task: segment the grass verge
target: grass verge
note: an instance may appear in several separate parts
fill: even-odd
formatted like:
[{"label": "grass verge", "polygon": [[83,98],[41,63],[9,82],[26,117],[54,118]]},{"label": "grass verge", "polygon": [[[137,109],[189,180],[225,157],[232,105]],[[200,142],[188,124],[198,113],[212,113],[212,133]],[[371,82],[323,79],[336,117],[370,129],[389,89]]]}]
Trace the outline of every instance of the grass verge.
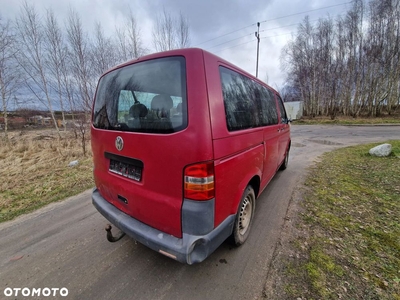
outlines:
[{"label": "grass verge", "polygon": [[390,141],[393,147],[393,154],[387,158],[372,157],[367,152],[373,145],[364,145],[340,149],[323,155],[321,160],[311,169],[304,192],[303,206],[304,210],[296,225],[298,232],[296,239],[290,242],[295,257],[282,257],[283,265],[280,276],[284,283],[282,284],[286,299],[400,299],[400,141]]},{"label": "grass verge", "polygon": [[[53,130],[44,130],[40,131],[12,132],[8,142],[2,140],[0,146],[0,202],[0,222],[10,220],[22,214],[30,212],[52,202],[58,201],[77,194],[94,186],[91,150],[88,139],[86,147],[88,153],[84,157],[80,140],[75,138],[71,132],[62,132],[62,139],[58,138]],[[70,161],[79,160],[79,165],[72,167],[67,166]]]},{"label": "grass verge", "polygon": [[332,120],[328,117],[324,117],[306,118],[306,117],[293,121],[293,124],[298,125],[318,125],[316,124],[323,125],[366,125],[389,124],[400,124],[400,116],[395,116],[391,117],[389,116],[378,118],[365,118],[359,117],[361,118],[343,117],[342,116],[335,119],[336,120]]}]

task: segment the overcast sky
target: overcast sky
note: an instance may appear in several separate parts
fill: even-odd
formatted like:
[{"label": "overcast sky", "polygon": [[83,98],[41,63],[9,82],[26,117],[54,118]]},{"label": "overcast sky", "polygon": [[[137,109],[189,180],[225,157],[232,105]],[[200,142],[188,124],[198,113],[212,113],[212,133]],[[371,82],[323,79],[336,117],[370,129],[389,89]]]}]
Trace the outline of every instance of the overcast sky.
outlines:
[{"label": "overcast sky", "polygon": [[[258,30],[256,23],[260,21],[260,37],[259,78],[274,87],[280,89],[285,79],[280,67],[280,56],[282,47],[291,39],[296,30],[298,24],[307,14],[314,25],[319,18],[335,17],[346,12],[351,7],[350,0],[247,0],[129,0],[30,0],[26,2],[34,4],[38,12],[44,13],[46,8],[52,8],[60,23],[64,25],[70,6],[78,12],[82,20],[84,28],[88,33],[93,32],[95,22],[100,22],[108,35],[112,35],[116,27],[122,23],[125,15],[131,9],[137,19],[145,46],[153,53],[154,49],[152,42],[152,29],[157,16],[161,13],[164,8],[172,15],[181,13],[189,20],[190,30],[191,46],[205,49],[233,63],[255,76],[256,64],[257,40],[254,33]],[[0,15],[2,19],[14,19],[19,13],[22,1],[14,0],[0,0]]]}]

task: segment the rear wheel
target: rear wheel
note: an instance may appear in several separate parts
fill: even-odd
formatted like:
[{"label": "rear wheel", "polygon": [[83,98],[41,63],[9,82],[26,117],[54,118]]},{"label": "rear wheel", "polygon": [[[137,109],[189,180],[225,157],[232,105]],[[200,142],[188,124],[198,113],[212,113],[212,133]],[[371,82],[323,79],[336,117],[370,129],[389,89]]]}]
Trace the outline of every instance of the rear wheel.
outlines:
[{"label": "rear wheel", "polygon": [[289,149],[288,149],[285,155],[284,161],[283,162],[279,169],[281,170],[285,170],[286,169],[288,165],[289,155]]},{"label": "rear wheel", "polygon": [[251,186],[247,186],[242,197],[237,213],[232,235],[232,242],[237,246],[241,245],[245,242],[248,237],[250,230],[254,214],[255,208],[255,194],[253,189]]}]

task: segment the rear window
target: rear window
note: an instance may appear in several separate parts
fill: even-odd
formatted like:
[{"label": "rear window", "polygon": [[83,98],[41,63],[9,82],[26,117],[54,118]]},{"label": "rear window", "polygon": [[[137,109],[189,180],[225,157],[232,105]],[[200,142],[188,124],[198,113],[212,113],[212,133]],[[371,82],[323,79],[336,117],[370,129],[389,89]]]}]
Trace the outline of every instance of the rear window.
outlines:
[{"label": "rear window", "polygon": [[100,79],[95,100],[93,118],[93,127],[111,130],[154,133],[171,133],[179,131],[187,127],[187,112],[185,59],[181,57],[167,57],[136,63],[113,71],[107,74]]}]

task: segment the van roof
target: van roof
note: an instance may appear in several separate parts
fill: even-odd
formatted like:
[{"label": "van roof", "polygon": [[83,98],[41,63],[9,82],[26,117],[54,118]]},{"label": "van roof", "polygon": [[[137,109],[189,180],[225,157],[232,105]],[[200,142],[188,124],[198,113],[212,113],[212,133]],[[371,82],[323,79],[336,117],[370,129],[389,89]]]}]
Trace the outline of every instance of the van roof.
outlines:
[{"label": "van roof", "polygon": [[[175,56],[187,56],[199,52],[205,57],[206,56],[212,57],[216,60],[228,66],[230,66],[248,76],[253,78],[254,80],[259,81],[266,84],[248,72],[218,56],[200,48],[181,48],[183,49],[178,49],[159,52],[147,55],[127,61],[112,68],[105,72],[102,76],[116,69],[139,62],[153,59],[162,57]],[[273,90],[273,87],[268,86]]]}]

